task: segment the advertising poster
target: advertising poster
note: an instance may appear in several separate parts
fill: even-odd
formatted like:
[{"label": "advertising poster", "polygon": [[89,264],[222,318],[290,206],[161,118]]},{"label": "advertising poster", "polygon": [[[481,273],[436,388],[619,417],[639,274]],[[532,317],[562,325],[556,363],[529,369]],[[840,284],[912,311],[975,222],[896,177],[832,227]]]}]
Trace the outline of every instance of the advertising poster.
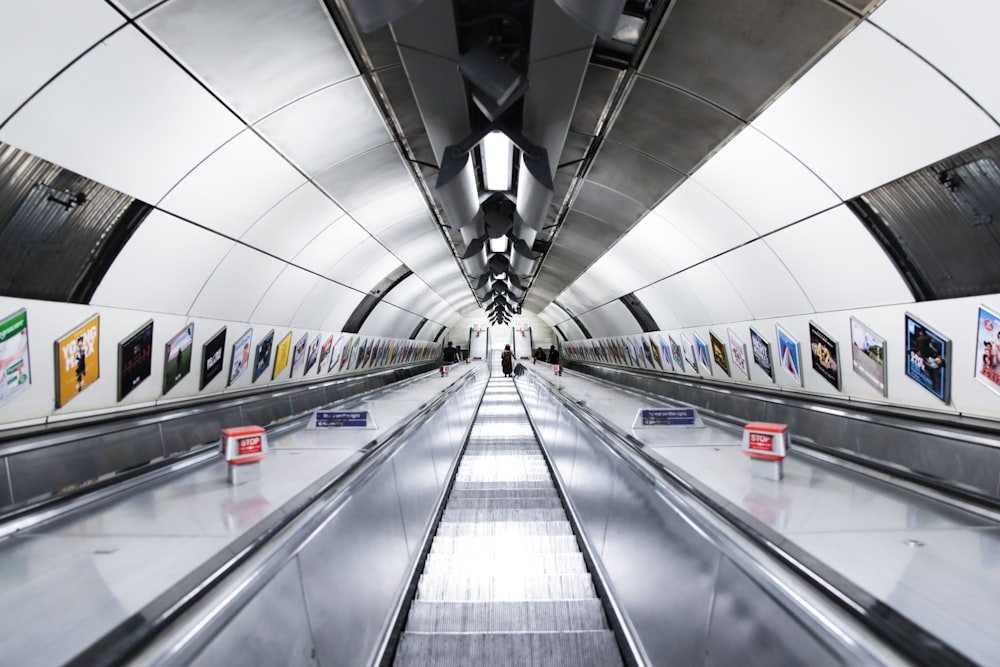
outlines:
[{"label": "advertising poster", "polygon": [[716,365],[725,372],[727,376],[731,376],[726,347],[724,343],[711,331],[709,333],[712,352],[712,357]]},{"label": "advertising poster", "polygon": [[976,351],[977,355],[974,366],[976,379],[995,392],[1000,393],[1000,318],[985,307],[980,307],[978,313],[978,321]]},{"label": "advertising poster", "polygon": [[0,372],[2,379],[0,383],[0,405],[4,404],[28,388],[31,384],[26,309],[22,309],[0,321]]},{"label": "advertising poster", "polygon": [[798,385],[802,385],[802,378],[799,353],[799,342],[778,325],[776,325],[776,332],[778,351],[778,361],[783,369]]},{"label": "advertising poster", "polygon": [[853,370],[881,394],[885,397],[887,390],[885,355],[885,340],[857,319],[851,317],[851,353]]},{"label": "advertising poster", "polygon": [[331,334],[328,339],[323,343],[320,349],[320,354],[318,364],[318,374],[322,374],[327,358],[331,355],[334,340]]},{"label": "advertising poster", "polygon": [[228,384],[232,385],[235,380],[244,372],[249,368],[251,359],[252,335],[253,331],[250,327],[233,345],[233,349],[231,359],[231,366]]},{"label": "advertising poster", "polygon": [[90,319],[55,342],[56,396],[56,409],[61,407],[99,379],[99,339],[100,317],[94,314]]},{"label": "advertising poster", "polygon": [[350,357],[354,342],[354,338],[349,338],[344,345],[339,364],[339,371],[343,371],[347,368],[347,364],[350,358]]},{"label": "advertising poster", "polygon": [[675,368],[680,372],[684,372],[684,362],[683,353],[680,345],[674,340],[672,336],[668,336],[668,339],[670,347],[672,361]]},{"label": "advertising poster", "polygon": [[203,345],[203,350],[200,385],[198,390],[203,390],[211,381],[221,373],[223,369],[224,353],[225,344],[226,340],[227,328],[223,327],[220,331],[215,334],[210,340]]},{"label": "advertising poster", "polygon": [[152,359],[153,321],[151,320],[118,344],[118,367],[119,371],[118,386],[118,401],[122,400],[136,387],[144,380],[151,375]]},{"label": "advertising poster", "polygon": [[165,347],[163,389],[164,395],[168,392],[186,376],[191,370],[193,351],[193,342],[194,324],[190,323],[166,343]]},{"label": "advertising poster", "polygon": [[664,360],[664,368],[668,371],[674,371],[675,369],[669,344],[664,340],[662,336],[658,337],[661,358]]},{"label": "advertising poster", "polygon": [[739,337],[732,329],[727,329],[727,333],[729,340],[732,364],[743,376],[749,379],[749,369],[745,343]]},{"label": "advertising poster", "polygon": [[307,343],[308,343],[308,334],[306,333],[297,341],[293,349],[292,366],[290,373],[290,377],[293,377],[298,370],[303,366],[305,360]]},{"label": "advertising poster", "polygon": [[272,380],[277,378],[280,373],[288,366],[291,349],[292,333],[290,330],[278,344],[275,351],[275,361],[272,373]]},{"label": "advertising poster", "polygon": [[330,356],[329,365],[327,371],[329,373],[339,369],[339,366],[343,352],[344,344],[344,337],[340,336],[335,342]]},{"label": "advertising poster", "polygon": [[751,346],[755,363],[773,382],[774,378],[770,343],[754,329],[750,327]]},{"label": "advertising poster", "polygon": [[254,358],[254,368],[252,376],[252,382],[255,382],[267,369],[270,365],[273,346],[274,334],[273,328],[256,346]]},{"label": "advertising poster", "polygon": [[947,404],[950,399],[950,385],[948,372],[950,352],[950,340],[942,337],[908,313],[905,316],[906,364],[906,373],[909,377]]},{"label": "advertising poster", "polygon": [[318,358],[320,342],[320,337],[318,334],[308,348],[303,375],[307,374],[316,363]]},{"label": "advertising poster", "polygon": [[702,338],[695,333],[696,355],[698,367],[704,369],[705,374],[711,376],[713,373],[710,358],[708,346]]},{"label": "advertising poster", "polygon": [[810,321],[809,327],[810,353],[812,368],[822,377],[832,384],[835,388],[840,389],[840,373],[838,351],[838,343]]}]

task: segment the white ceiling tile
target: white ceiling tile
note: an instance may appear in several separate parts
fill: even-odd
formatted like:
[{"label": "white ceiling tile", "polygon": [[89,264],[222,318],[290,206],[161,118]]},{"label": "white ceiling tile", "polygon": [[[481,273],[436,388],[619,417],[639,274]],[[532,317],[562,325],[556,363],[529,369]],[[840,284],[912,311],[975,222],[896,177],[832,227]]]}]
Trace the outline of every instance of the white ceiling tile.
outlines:
[{"label": "white ceiling tile", "polygon": [[365,295],[349,288],[322,279],[308,294],[291,321],[291,327],[315,330],[341,331],[347,319]]},{"label": "white ceiling tile", "polygon": [[237,244],[226,256],[206,283],[189,311],[189,315],[236,321],[250,321],[251,315],[264,295],[286,264],[255,250]]},{"label": "white ceiling tile", "polygon": [[863,225],[844,205],[772,234],[765,241],[783,261],[818,312],[912,302],[913,298],[894,265]]},{"label": "white ceiling tile", "polygon": [[[395,222],[376,232],[369,227],[362,224],[371,234],[377,238],[388,248],[395,250],[403,250],[411,243],[431,234],[437,234],[437,244],[443,251],[447,249],[443,236],[437,230],[432,220],[425,211],[403,217],[397,218]],[[448,256],[454,256],[448,251]]]},{"label": "white ceiling tile", "polygon": [[145,10],[161,1],[162,0],[111,0],[117,5],[127,12],[131,16],[135,16]]},{"label": "white ceiling tile", "polygon": [[[290,262],[323,232],[344,215],[343,211],[311,182],[304,184],[279,202],[254,223],[241,239],[246,243],[266,251]],[[359,231],[358,242],[365,234],[352,220],[350,226]],[[329,260],[323,260],[323,269],[327,268]]]},{"label": "white ceiling tile", "polygon": [[139,22],[224,100],[252,123],[274,110],[323,87],[356,75],[357,70],[321,3],[314,0],[242,0],[237,4],[221,3],[216,0],[172,0],[143,17]]},{"label": "white ceiling tile", "polygon": [[[327,277],[364,292],[373,287],[393,269],[400,264],[399,260],[385,249],[376,239],[369,237],[341,256],[335,264],[323,272]],[[373,269],[375,274],[382,273],[373,279]],[[366,276],[364,280],[359,279],[362,275]]]},{"label": "white ceiling tile", "polygon": [[755,231],[729,207],[710,192],[689,178],[655,208],[655,213],[670,223],[705,254],[710,257],[742,244],[757,236]]},{"label": "white ceiling tile", "polygon": [[[388,142],[390,138],[382,120],[376,110],[360,77],[355,77],[320,90],[281,109],[256,124],[257,129],[310,175],[315,176],[352,157]],[[368,174],[357,174],[358,179]]]},{"label": "white ceiling tile", "polygon": [[217,150],[200,164],[163,198],[158,207],[234,238],[240,238],[247,229],[277,203],[305,182],[305,178],[252,131],[245,130]]},{"label": "white ceiling tile", "polygon": [[750,310],[752,319],[760,319],[813,312],[812,307],[802,290],[784,265],[764,241],[757,241],[731,251],[715,259],[714,263],[741,297]]},{"label": "white ceiling tile", "polygon": [[418,191],[406,169],[401,166],[391,181],[380,177],[373,182],[379,187],[367,202],[353,206],[350,210],[353,217],[372,234],[378,236],[381,231],[404,219],[421,216],[427,220],[430,219],[427,203]]},{"label": "white ceiling tile", "polygon": [[[243,128],[237,119],[136,30],[126,26],[67,69],[11,119],[0,132],[1,140],[147,202],[156,202],[195,165]],[[67,110],[71,110],[72,122],[67,122]]]},{"label": "white ceiling tile", "polygon": [[634,293],[649,313],[661,331],[665,330],[681,328],[683,323],[671,306],[670,298],[664,298],[664,290],[657,291],[659,284],[638,291]]},{"label": "white ceiling tile", "polygon": [[251,321],[279,325],[289,325],[306,297],[323,278],[293,266],[286,266],[268,289],[251,315]]},{"label": "white ceiling tile", "polygon": [[124,308],[132,308],[155,312],[183,314],[187,312],[210,275],[233,245],[231,241],[162,212],[153,209],[133,234],[110,267],[91,299],[91,304]]},{"label": "white ceiling tile", "polygon": [[837,205],[841,201],[826,185],[784,149],[752,127],[747,127],[690,177],[728,205],[759,234],[763,234]]},{"label": "white ceiling tile", "polygon": [[1000,88],[997,84],[996,64],[1000,57],[1000,51],[996,39],[996,26],[1000,24],[1000,4],[992,0],[951,0],[945,9],[940,3],[933,0],[894,0],[884,4],[870,16],[869,20],[878,25],[927,60],[978,102],[995,118],[1000,118]]},{"label": "white ceiling tile", "polygon": [[654,212],[650,212],[629,231],[628,236],[631,245],[641,245],[662,259],[657,270],[657,265],[650,266],[650,274],[659,273],[663,276],[671,275],[706,259],[708,255],[669,221]]},{"label": "white ceiling tile", "polygon": [[373,310],[366,319],[358,333],[362,335],[379,335],[399,337],[407,337],[420,321],[420,317],[407,312],[381,301]]},{"label": "white ceiling tile", "polygon": [[[402,163],[402,159],[395,143],[385,143],[331,167],[315,176],[316,183],[333,197],[338,204],[350,213],[360,209],[364,212],[365,208],[372,203],[382,203],[394,192],[412,186],[412,180]],[[408,204],[407,210],[412,210]]]},{"label": "white ceiling tile", "polygon": [[672,277],[640,291],[642,301],[662,329],[671,329],[663,322],[675,321],[678,329],[710,323],[711,319],[703,303],[680,274]]},{"label": "white ceiling tile", "polygon": [[707,323],[717,323],[739,321],[751,319],[752,315],[741,295],[713,261],[703,263],[684,272],[677,277],[686,283],[694,295],[701,303],[709,318]]},{"label": "white ceiling tile", "polygon": [[124,23],[124,19],[102,0],[7,0],[0,5],[0,25],[4,25],[4,36],[0,43],[0,63],[5,63],[0,81],[0,124],[53,76],[82,53]]},{"label": "white ceiling tile", "polygon": [[905,47],[872,25],[862,23],[764,112],[752,125],[794,154],[845,200],[884,184],[998,134],[1000,128],[960,90]]},{"label": "white ceiling tile", "polygon": [[430,290],[426,284],[416,275],[412,274],[386,294],[383,300],[406,310],[417,313],[424,317],[428,317],[430,312],[447,306],[439,296]]},{"label": "white ceiling tile", "polygon": [[580,319],[593,337],[613,336],[640,333],[642,330],[635,318],[621,301],[616,300],[600,308],[581,315]]},{"label": "white ceiling tile", "polygon": [[357,247],[364,242],[372,240],[371,236],[352,219],[347,216],[342,216],[331,224],[306,245],[302,249],[295,257],[294,263],[300,266],[324,275],[344,257],[354,252]]}]

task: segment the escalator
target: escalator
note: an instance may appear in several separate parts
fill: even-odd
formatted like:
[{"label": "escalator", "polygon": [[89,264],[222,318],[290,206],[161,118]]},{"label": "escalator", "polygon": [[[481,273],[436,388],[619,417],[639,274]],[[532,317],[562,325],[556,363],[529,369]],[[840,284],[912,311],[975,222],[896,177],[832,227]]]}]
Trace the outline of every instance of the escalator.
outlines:
[{"label": "escalator", "polygon": [[394,665],[463,664],[560,665],[622,665],[622,656],[549,470],[513,382],[495,372],[487,387],[421,574],[396,654]]}]

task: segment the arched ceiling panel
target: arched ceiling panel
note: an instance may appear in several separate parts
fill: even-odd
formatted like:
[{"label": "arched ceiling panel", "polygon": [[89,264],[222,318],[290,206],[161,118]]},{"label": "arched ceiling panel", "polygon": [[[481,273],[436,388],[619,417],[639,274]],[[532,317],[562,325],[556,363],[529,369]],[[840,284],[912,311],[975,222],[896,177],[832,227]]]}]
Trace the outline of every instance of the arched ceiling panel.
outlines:
[{"label": "arched ceiling panel", "polygon": [[413,330],[422,318],[383,301],[378,304],[367,318],[359,331],[360,335],[376,335],[403,338]]},{"label": "arched ceiling panel", "polygon": [[752,315],[746,303],[735,287],[713,261],[697,265],[674,277],[686,283],[708,316],[706,323],[730,322],[751,319]]},{"label": "arched ceiling panel", "polygon": [[[344,217],[344,212],[313,184],[307,182],[279,202],[257,220],[241,239],[245,243],[263,249],[287,261],[291,261],[306,249],[326,230],[337,228],[336,223]],[[328,267],[330,245],[320,245],[316,250],[323,255],[322,269],[311,268],[319,272]],[[347,235],[346,228],[355,228],[359,234],[355,242],[361,242],[363,231],[351,220],[349,225],[339,226],[341,239]],[[296,263],[301,263],[306,260],[304,255]]]},{"label": "arched ceiling panel", "polygon": [[651,266],[648,275],[650,282],[683,270],[707,258],[707,254],[693,242],[674,224],[653,211],[637,224],[630,232],[631,243],[638,244],[654,252],[661,260],[660,264]]},{"label": "arched ceiling panel", "polygon": [[840,204],[840,199],[820,180],[793,156],[754,128],[749,126],[738,134],[692,176],[693,180],[715,195],[751,226],[757,234],[764,234]]},{"label": "arched ceiling panel", "polygon": [[161,0],[114,0],[115,3],[127,11],[130,16],[136,16],[150,7],[158,3]]},{"label": "arched ceiling panel", "polygon": [[678,306],[683,311],[690,311],[693,307],[684,302],[679,302],[673,299],[678,292],[683,292],[685,299],[691,300],[690,291],[681,283],[667,281],[664,285],[657,285],[635,292],[635,296],[640,299],[643,304],[662,330],[669,330],[683,328],[686,320],[681,318],[675,311],[673,306]]},{"label": "arched ceiling panel", "polygon": [[656,214],[668,221],[702,251],[705,255],[710,257],[752,240],[757,235],[753,229],[729,207],[707,190],[690,179],[682,184],[655,209]]},{"label": "arched ceiling panel", "polygon": [[331,271],[342,259],[351,254],[363,243],[368,242],[365,249],[372,253],[362,258],[365,262],[375,256],[381,257],[384,253],[384,249],[372,242],[371,236],[352,219],[345,215],[336,220],[306,244],[294,258],[294,262],[298,265],[331,278]]},{"label": "arched ceiling panel", "polygon": [[754,126],[791,152],[845,200],[996,135],[1000,128],[965,94],[899,42],[867,23],[860,25],[754,121]]},{"label": "arched ceiling panel", "polygon": [[439,309],[443,303],[442,299],[428,288],[426,284],[415,274],[411,274],[385,294],[383,301],[426,317],[430,311]]},{"label": "arched ceiling panel", "polygon": [[329,278],[363,292],[367,292],[400,266],[400,261],[383,247],[376,239],[370,237],[353,249],[324,274]]},{"label": "arched ceiling panel", "polygon": [[316,178],[332,167],[348,160],[352,157],[387,143],[390,139],[382,119],[378,114],[360,77],[356,77],[329,86],[282,108],[255,125],[257,129],[310,176]]},{"label": "arched ceiling panel", "polygon": [[[17,67],[5,66],[3,75],[0,79],[0,124],[36,91],[68,63],[124,23],[121,16],[102,0],[59,0],[55,2],[40,2],[34,0],[7,3],[4,12],[4,38],[0,42],[0,63],[17,63]],[[39,34],[46,34],[46,45],[44,49],[37,48]],[[24,53],[32,53],[31,58],[24,58]]]},{"label": "arched ceiling panel", "polygon": [[843,205],[768,236],[766,242],[784,262],[817,311],[824,311],[913,302],[913,298],[895,266],[857,218]]},{"label": "arched ceiling panel", "polygon": [[947,5],[947,11],[941,11],[941,5],[931,0],[896,1],[886,3],[872,14],[870,20],[904,43],[931,63],[953,82],[968,93],[995,118],[1000,117],[1000,88],[996,84],[996,65],[998,54],[995,26],[1000,25],[1000,4],[987,0],[954,0]]},{"label": "arched ceiling panel", "polygon": [[715,259],[714,263],[726,278],[748,307],[752,318],[758,319],[813,312],[813,308],[803,291],[780,259],[764,241],[759,240],[729,252]]},{"label": "arched ceiling panel", "polygon": [[286,265],[264,294],[251,315],[251,321],[267,323],[277,325],[289,325],[306,297],[323,278],[294,266]]},{"label": "arched ceiling panel", "polygon": [[282,262],[248,247],[237,245],[232,248],[207,281],[189,310],[190,315],[237,321],[250,321],[252,313],[265,293],[286,265]]},{"label": "arched ceiling panel", "polygon": [[[44,88],[0,129],[0,140],[150,203],[155,203],[204,158],[244,128],[230,112],[132,27],[126,27],[104,40],[100,47],[89,52]],[[72,111],[72,122],[65,122],[68,109]]]},{"label": "arched ceiling panel", "polygon": [[606,141],[600,147],[598,157],[587,176],[589,181],[619,192],[650,209],[661,200],[664,194],[683,179],[683,174],[637,150],[611,141]]},{"label": "arched ceiling panel", "polygon": [[267,0],[241,0],[238,12],[227,3],[210,0],[171,0],[139,19],[143,26],[250,123],[287,104],[328,85],[357,75],[357,70],[320,2],[274,2]]},{"label": "arched ceiling panel", "polygon": [[154,209],[134,233],[112,264],[91,299],[91,304],[179,314],[187,313],[203,286],[234,244],[229,240],[163,212]]},{"label": "arched ceiling panel", "polygon": [[160,201],[158,207],[181,217],[188,219],[233,238],[239,238],[262,216],[273,206],[305,182],[305,178],[252,131],[245,130],[204,160]]},{"label": "arched ceiling panel", "polygon": [[581,321],[594,337],[642,333],[641,327],[621,301],[615,300],[604,306],[580,316]]},{"label": "arched ceiling panel", "polygon": [[314,329],[329,331],[342,331],[347,320],[365,295],[360,292],[338,284],[320,280],[301,304],[289,325],[295,328]]}]

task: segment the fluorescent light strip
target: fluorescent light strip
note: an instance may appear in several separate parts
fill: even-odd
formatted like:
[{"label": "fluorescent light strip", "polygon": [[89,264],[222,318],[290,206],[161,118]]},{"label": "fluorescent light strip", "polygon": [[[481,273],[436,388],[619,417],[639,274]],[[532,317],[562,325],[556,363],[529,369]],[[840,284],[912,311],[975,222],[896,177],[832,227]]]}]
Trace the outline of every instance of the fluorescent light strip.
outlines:
[{"label": "fluorescent light strip", "polygon": [[512,177],[513,155],[513,145],[504,133],[495,130],[486,135],[481,143],[481,149],[483,158],[484,188],[489,191],[505,191],[510,190]]},{"label": "fluorescent light strip", "polygon": [[507,251],[508,247],[508,240],[506,236],[494,239],[490,238],[490,251],[494,253],[503,253]]}]

